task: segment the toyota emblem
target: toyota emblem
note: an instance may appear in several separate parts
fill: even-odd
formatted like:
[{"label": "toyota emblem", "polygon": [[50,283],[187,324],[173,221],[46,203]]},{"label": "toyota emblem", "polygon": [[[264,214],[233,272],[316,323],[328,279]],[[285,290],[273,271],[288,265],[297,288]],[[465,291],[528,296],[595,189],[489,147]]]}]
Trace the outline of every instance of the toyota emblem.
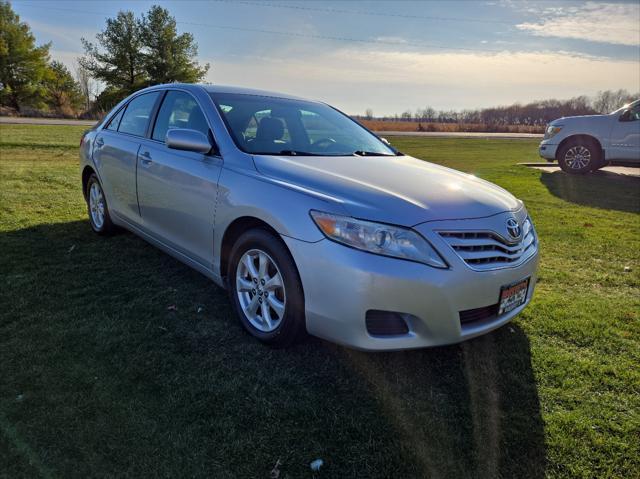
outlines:
[{"label": "toyota emblem", "polygon": [[512,218],[509,218],[506,222],[507,231],[509,234],[513,239],[517,239],[520,237],[521,233],[521,228],[519,224],[516,219]]}]

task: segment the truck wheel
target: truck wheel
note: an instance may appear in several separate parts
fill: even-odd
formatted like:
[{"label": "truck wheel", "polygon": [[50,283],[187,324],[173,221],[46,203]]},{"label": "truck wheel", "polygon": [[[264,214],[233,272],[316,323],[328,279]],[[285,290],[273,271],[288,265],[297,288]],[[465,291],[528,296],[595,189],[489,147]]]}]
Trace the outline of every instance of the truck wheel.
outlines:
[{"label": "truck wheel", "polygon": [[601,152],[598,146],[593,141],[586,139],[571,140],[561,147],[558,152],[558,162],[561,169],[565,172],[571,174],[583,174],[602,167],[601,160]]}]

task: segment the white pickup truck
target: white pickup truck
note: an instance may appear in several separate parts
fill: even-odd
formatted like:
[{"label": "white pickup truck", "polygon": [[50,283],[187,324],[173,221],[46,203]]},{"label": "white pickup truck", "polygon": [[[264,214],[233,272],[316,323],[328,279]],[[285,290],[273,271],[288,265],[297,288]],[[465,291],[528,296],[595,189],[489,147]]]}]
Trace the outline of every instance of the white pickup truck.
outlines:
[{"label": "white pickup truck", "polygon": [[550,161],[557,160],[563,171],[574,174],[581,174],[596,170],[611,162],[640,165],[640,99],[626,105],[610,114],[568,117],[557,119],[548,124],[544,138],[539,147],[540,156]]}]

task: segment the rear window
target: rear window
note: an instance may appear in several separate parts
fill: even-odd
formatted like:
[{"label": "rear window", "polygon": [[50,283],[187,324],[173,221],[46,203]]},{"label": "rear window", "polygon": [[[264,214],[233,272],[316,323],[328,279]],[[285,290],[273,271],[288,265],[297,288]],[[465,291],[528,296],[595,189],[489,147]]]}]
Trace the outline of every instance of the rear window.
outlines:
[{"label": "rear window", "polygon": [[120,132],[138,136],[145,136],[152,111],[160,92],[155,92],[141,95],[135,98],[128,104],[120,122],[118,130]]}]

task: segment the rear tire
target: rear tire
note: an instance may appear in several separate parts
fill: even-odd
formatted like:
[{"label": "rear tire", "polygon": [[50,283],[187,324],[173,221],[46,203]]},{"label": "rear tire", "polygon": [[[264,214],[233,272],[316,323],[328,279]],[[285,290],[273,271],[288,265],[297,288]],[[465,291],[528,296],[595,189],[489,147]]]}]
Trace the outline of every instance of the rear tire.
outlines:
[{"label": "rear tire", "polygon": [[87,208],[90,224],[94,232],[100,235],[111,235],[116,231],[116,227],[111,220],[106,198],[100,182],[94,172],[88,179],[86,187],[86,196]]},{"label": "rear tire", "polygon": [[569,141],[559,149],[557,157],[560,168],[565,172],[571,174],[584,174],[598,169],[603,166],[601,150],[593,140],[585,139],[577,139]]},{"label": "rear tire", "polygon": [[271,346],[281,348],[289,346],[306,336],[304,298],[301,281],[294,261],[287,249],[280,239],[265,229],[253,229],[246,232],[239,237],[231,250],[229,266],[227,273],[228,289],[231,301],[244,328],[253,336],[262,342]]}]

